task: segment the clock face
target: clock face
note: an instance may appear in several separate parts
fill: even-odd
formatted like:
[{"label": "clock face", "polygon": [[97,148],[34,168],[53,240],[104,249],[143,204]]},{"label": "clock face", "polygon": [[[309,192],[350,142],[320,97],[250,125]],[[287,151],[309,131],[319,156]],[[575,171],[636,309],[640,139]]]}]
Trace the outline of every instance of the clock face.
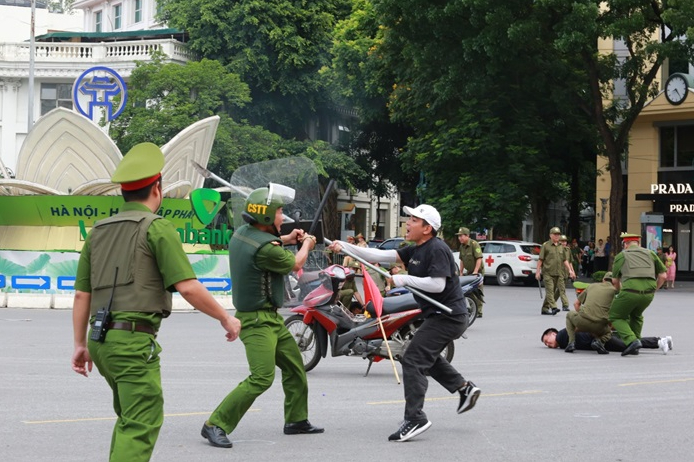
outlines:
[{"label": "clock face", "polygon": [[666,98],[670,103],[674,105],[678,105],[682,103],[686,99],[688,92],[688,86],[686,81],[683,76],[677,75],[672,75],[668,80],[665,87],[665,94]]}]

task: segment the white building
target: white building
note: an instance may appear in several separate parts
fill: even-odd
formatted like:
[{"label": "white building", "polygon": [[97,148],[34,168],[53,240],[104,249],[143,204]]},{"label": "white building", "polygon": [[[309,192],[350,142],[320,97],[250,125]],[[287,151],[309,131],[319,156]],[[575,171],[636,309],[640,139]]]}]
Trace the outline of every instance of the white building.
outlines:
[{"label": "white building", "polygon": [[[71,94],[73,83],[86,70],[94,66],[103,66],[113,69],[127,81],[137,61],[147,61],[152,50],[161,50],[174,62],[184,63],[191,57],[187,48],[181,40],[184,34],[178,31],[163,28],[154,18],[156,1],[152,0],[126,0],[116,3],[114,1],[75,1],[73,14],[55,14],[36,8],[34,63],[34,86],[29,89],[30,61],[30,36],[31,8],[15,6],[0,6],[3,41],[0,45],[0,160],[13,172],[17,162],[17,155],[29,128],[40,116],[57,107],[73,108]],[[33,94],[32,120],[29,120],[30,90]],[[101,32],[97,32],[97,19],[101,18]]]}]

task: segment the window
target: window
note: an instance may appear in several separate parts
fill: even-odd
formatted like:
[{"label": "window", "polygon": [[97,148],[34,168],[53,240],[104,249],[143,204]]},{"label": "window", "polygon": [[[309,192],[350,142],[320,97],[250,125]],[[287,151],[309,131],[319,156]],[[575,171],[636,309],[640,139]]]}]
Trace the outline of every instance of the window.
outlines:
[{"label": "window", "polygon": [[95,32],[102,32],[102,11],[97,11],[94,16],[95,22]]},{"label": "window", "polygon": [[669,167],[680,168],[690,168],[694,167],[694,125],[679,125],[675,126],[660,127],[660,167],[665,168]]},{"label": "window", "polygon": [[114,5],[113,9],[114,25],[114,30],[118,30],[121,29],[122,25],[122,6],[123,5],[119,4],[118,5]]},{"label": "window", "polygon": [[134,5],[134,23],[138,23],[142,21],[142,0],[135,0]]},{"label": "window", "polygon": [[40,92],[41,102],[41,116],[58,107],[62,107],[72,109],[73,107],[71,96],[72,84],[42,83]]}]

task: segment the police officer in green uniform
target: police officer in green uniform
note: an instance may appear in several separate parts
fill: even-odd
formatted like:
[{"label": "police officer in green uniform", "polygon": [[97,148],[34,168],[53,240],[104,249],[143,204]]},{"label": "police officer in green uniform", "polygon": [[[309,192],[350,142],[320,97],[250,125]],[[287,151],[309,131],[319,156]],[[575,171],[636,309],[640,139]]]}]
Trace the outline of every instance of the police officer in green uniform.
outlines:
[{"label": "police officer in green uniform", "polygon": [[568,343],[564,351],[571,353],[576,350],[575,337],[576,331],[590,333],[594,338],[589,346],[599,354],[608,354],[605,344],[609,341],[612,335],[608,320],[609,310],[616,293],[612,283],[612,272],[607,272],[604,276],[602,282],[598,284],[589,284],[585,290],[580,294],[574,304],[575,310],[566,314],[566,328],[568,335]]},{"label": "police officer in green uniform", "polygon": [[559,279],[563,277],[562,267],[565,267],[570,277],[575,279],[575,274],[566,257],[563,246],[559,242],[561,231],[557,226],[550,229],[550,240],[546,241],[542,245],[536,270],[536,279],[539,281],[541,277],[545,286],[545,297],[540,314],[547,315],[555,315],[560,311],[556,306],[555,290],[559,283]]},{"label": "police officer in green uniform", "polygon": [[[285,395],[284,408],[284,434],[323,433],[324,429],[312,425],[308,420],[308,385],[301,354],[295,340],[284,324],[284,318],[277,310],[282,306],[284,294],[284,276],[303,267],[310,251],[314,248],[316,238],[297,228],[289,234],[281,236],[279,232],[283,219],[283,206],[292,202],[294,198],[294,190],[285,186],[271,183],[267,187],[254,190],[245,200],[243,216],[246,223],[234,232],[229,244],[230,268],[233,302],[242,325],[239,337],[244,344],[251,374],[226,396],[203,425],[201,433],[213,446],[228,448],[233,446],[227,435],[233,431],[255,400],[271,386],[274,380],[276,366],[282,371],[282,384]],[[296,255],[282,246],[303,243]]]},{"label": "police officer in green uniform", "polygon": [[[558,279],[557,284],[555,291],[555,296],[554,300],[561,298],[563,311],[569,311],[569,302],[568,298],[566,294],[566,284],[568,276],[568,272],[565,266],[561,266],[561,272],[562,276]],[[561,235],[560,242],[563,247],[565,253],[565,257],[571,267],[573,268],[573,265],[571,265],[571,249],[567,246],[568,240],[565,235]]]},{"label": "police officer in green uniform", "polygon": [[621,237],[623,250],[615,258],[613,264],[613,286],[618,292],[611,305],[609,312],[609,321],[627,346],[621,356],[637,354],[642,345],[640,341],[643,324],[643,313],[652,302],[656,290],[662,286],[666,279],[666,267],[653,251],[640,247],[639,242],[641,237],[637,234],[622,233]]},{"label": "police officer in green uniform", "polygon": [[[466,269],[468,274],[476,275],[479,274],[484,276],[484,267],[482,250],[478,242],[469,238],[470,232],[469,228],[464,227],[460,227],[456,234],[460,243],[459,251],[460,267],[460,274],[463,275]],[[483,318],[483,300],[471,293],[470,296],[477,305],[477,318]],[[482,283],[478,288],[483,295],[483,286]]]},{"label": "police officer in green uniform", "polygon": [[[240,330],[239,320],[227,313],[198,280],[181,245],[179,236],[172,224],[154,213],[160,208],[163,199],[161,171],[165,159],[160,149],[152,143],[142,143],[133,147],[121,161],[112,177],[113,183],[120,183],[125,202],[117,214],[97,222],[86,238],[78,263],[73,310],[74,352],[72,358],[72,370],[87,377],[94,363],[113,391],[113,405],[117,418],[111,440],[110,461],[149,461],[164,418],[159,356],[162,349],[155,339],[162,319],[170,314],[172,306],[172,292],[177,291],[194,307],[220,321],[229,341],[236,339]],[[101,341],[91,340],[96,311],[108,305],[112,296],[111,319],[105,323],[106,335]],[[88,323],[92,324],[88,342],[86,337]]]}]

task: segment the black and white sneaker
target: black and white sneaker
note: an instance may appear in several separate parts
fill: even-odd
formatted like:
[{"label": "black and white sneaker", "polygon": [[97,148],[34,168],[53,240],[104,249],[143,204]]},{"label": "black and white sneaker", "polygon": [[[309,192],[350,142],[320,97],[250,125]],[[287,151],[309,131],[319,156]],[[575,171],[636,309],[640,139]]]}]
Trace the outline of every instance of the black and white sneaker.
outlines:
[{"label": "black and white sneaker", "polygon": [[389,436],[388,440],[396,442],[404,442],[424,432],[432,425],[430,421],[426,420],[420,421],[413,421],[405,420],[402,424],[399,430]]},{"label": "black and white sneaker", "polygon": [[475,406],[476,402],[479,397],[481,390],[475,386],[475,384],[469,381],[468,381],[465,387],[459,390],[460,398],[459,405],[457,409],[457,413],[460,414],[467,411],[471,409]]}]

